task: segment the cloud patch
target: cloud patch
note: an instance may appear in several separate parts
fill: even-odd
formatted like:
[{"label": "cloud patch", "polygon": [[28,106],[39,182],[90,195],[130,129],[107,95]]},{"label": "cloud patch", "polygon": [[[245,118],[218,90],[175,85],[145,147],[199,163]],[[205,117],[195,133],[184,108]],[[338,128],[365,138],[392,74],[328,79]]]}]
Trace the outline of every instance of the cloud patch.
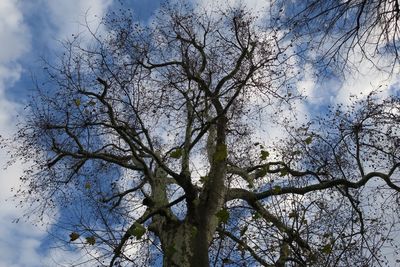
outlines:
[{"label": "cloud patch", "polygon": [[[85,17],[87,15],[89,26],[96,26],[113,0],[93,0],[85,1],[73,0],[69,1],[53,0],[37,0],[25,3],[14,0],[0,0],[0,41],[1,45],[0,54],[0,136],[9,137],[15,130],[16,116],[21,105],[12,101],[6,96],[14,93],[10,90],[25,74],[26,69],[24,63],[25,58],[33,58],[37,60],[37,55],[31,48],[46,42],[56,43],[54,39],[61,40],[84,29]],[[80,253],[64,252],[55,254],[45,249],[42,241],[48,236],[45,227],[37,226],[23,220],[16,220],[24,214],[24,210],[15,207],[17,203],[13,202],[11,188],[17,188],[20,184],[19,180],[23,167],[21,163],[17,163],[5,170],[3,168],[9,159],[6,151],[0,151],[0,266],[21,267],[32,267],[55,266],[58,261],[73,260],[77,257],[81,257]],[[33,28],[45,25],[56,25],[55,27]],[[33,36],[32,32],[42,32],[39,36]],[[27,24],[28,16],[32,20],[32,25]],[[39,9],[47,12],[36,13]],[[41,20],[41,23],[33,23],[36,20]],[[37,40],[40,36],[46,40]]]}]

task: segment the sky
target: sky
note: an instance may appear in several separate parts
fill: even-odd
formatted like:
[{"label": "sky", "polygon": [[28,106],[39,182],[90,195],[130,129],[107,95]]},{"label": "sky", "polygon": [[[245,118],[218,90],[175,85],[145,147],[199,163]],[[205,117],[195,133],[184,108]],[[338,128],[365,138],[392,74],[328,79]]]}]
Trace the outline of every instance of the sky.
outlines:
[{"label": "sky", "polygon": [[[107,0],[0,0],[0,136],[10,136],[15,130],[15,123],[32,89],[32,75],[40,72],[42,57],[49,59],[61,49],[60,41],[84,30],[83,24],[86,17],[91,25],[97,25],[101,17],[110,9],[120,5],[121,1]],[[21,219],[24,210],[15,207],[17,203],[12,201],[12,195],[11,188],[18,187],[21,170],[24,166],[18,162],[6,169],[2,169],[10,158],[5,150],[0,151],[0,266],[21,267],[56,266],[66,260],[81,260],[81,255],[72,252],[51,250],[46,245],[47,232],[45,226]],[[298,88],[307,96],[307,101],[298,106],[298,110],[305,115],[316,110],[316,107],[334,103],[347,103],[350,94],[364,94],[382,84],[388,89],[399,84],[398,78],[388,76],[384,73],[378,72],[365,62],[359,68],[359,73],[355,73],[343,82],[334,78],[324,80],[322,84],[317,83],[313,75],[313,67],[308,65],[298,66],[303,73],[303,77],[297,84]],[[160,4],[160,0],[135,0],[129,2],[140,20],[146,21]],[[256,9],[262,8],[266,0],[247,0],[247,5]],[[207,7],[211,3],[207,0],[198,0],[201,6]],[[54,217],[47,222],[58,219]]]},{"label": "sky", "polygon": [[[33,87],[32,82],[32,75],[40,72],[41,64],[41,58],[50,58],[61,49],[60,42],[83,30],[83,25],[86,16],[90,24],[94,26],[99,23],[99,19],[114,5],[119,5],[118,1],[106,0],[0,0],[0,136],[10,136],[15,130],[16,117],[20,112]],[[5,170],[4,167],[9,159],[6,150],[0,150],[0,266],[21,267],[57,266],[66,260],[81,259],[77,253],[65,252],[55,252],[46,247],[46,240],[47,234],[46,227],[31,221],[20,219],[25,212],[20,208],[16,208],[17,203],[11,199],[12,195],[11,188],[18,187],[20,174],[23,167],[21,163],[16,163]],[[158,5],[158,1],[144,1],[137,0],[130,1],[137,12],[139,19],[146,20]]]}]

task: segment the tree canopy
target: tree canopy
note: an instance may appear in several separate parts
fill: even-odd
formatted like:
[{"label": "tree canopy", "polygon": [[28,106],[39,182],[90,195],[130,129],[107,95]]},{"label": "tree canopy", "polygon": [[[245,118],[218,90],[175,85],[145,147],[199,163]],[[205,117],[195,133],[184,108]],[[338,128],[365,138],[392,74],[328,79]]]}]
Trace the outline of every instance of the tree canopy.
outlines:
[{"label": "tree canopy", "polygon": [[[298,37],[287,29],[264,24],[252,11],[240,6],[210,11],[202,10],[188,4],[164,4],[151,25],[145,26],[134,21],[130,14],[110,13],[103,21],[104,32],[89,30],[91,42],[87,43],[79,35],[64,43],[65,49],[58,62],[46,65],[48,81],[37,85],[37,92],[28,106],[26,116],[11,144],[14,148],[14,157],[33,163],[21,178],[28,187],[19,189],[16,195],[26,198],[35,214],[60,213],[56,230],[65,246],[82,249],[100,266],[143,266],[147,265],[182,266],[367,266],[385,263],[384,247],[394,247],[396,243],[391,234],[398,229],[399,182],[400,100],[395,95],[382,99],[378,91],[353,101],[350,106],[335,106],[309,121],[297,121],[295,115],[289,112],[301,96],[295,85],[296,78],[302,71],[298,58],[304,55],[296,48]],[[269,139],[269,133],[277,129],[281,131],[279,139]],[[311,9],[316,1],[309,1],[311,10],[321,17],[325,13]]]},{"label": "tree canopy", "polygon": [[304,1],[294,1],[299,6],[293,9],[293,3],[284,0],[282,6],[286,8],[292,15],[285,16],[283,20],[286,22],[286,26],[292,29],[292,31],[301,36],[307,36],[308,49],[312,48],[317,50],[319,64],[333,64],[337,65],[341,68],[357,63],[368,61],[379,68],[391,68],[394,73],[398,73],[397,69],[399,61],[399,38],[400,30],[399,25],[400,11],[398,1],[382,0],[348,0],[344,1],[336,0],[331,1],[317,0],[308,0]]}]

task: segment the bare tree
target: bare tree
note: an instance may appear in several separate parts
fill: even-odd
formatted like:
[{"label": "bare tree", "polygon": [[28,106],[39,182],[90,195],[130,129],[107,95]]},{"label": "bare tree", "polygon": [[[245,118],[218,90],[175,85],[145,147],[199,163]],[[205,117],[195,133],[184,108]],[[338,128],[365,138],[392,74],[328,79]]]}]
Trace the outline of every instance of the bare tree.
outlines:
[{"label": "bare tree", "polygon": [[327,59],[329,63],[335,63],[343,66],[353,62],[354,56],[353,56],[355,50],[361,55],[357,57],[357,61],[366,59],[375,64],[381,59],[385,57],[387,64],[377,64],[378,67],[388,67],[397,68],[399,61],[399,37],[400,32],[399,23],[400,13],[398,0],[354,0],[338,1],[308,0],[306,1],[296,1],[296,8],[292,3],[286,2],[282,4],[288,11],[286,25],[299,35],[304,36],[309,36],[308,44],[316,49],[320,50],[323,58]]},{"label": "bare tree", "polygon": [[[327,117],[297,128],[286,122],[287,137],[274,144],[257,136],[257,131],[266,128],[259,125],[258,117],[268,115],[264,110],[267,106],[281,107],[296,96],[296,91],[288,86],[291,74],[290,42],[277,30],[259,27],[251,13],[239,7],[223,11],[205,12],[180,4],[164,6],[154,24],[148,27],[138,25],[128,16],[112,14],[105,19],[106,35],[91,31],[94,42],[87,46],[80,45],[80,36],[65,44],[65,51],[58,64],[47,66],[49,81],[38,87],[38,93],[28,107],[29,112],[12,144],[16,149],[14,157],[34,162],[32,169],[26,170],[22,179],[28,187],[17,192],[30,202],[36,214],[47,213],[54,208],[63,210],[58,224],[66,244],[84,249],[101,265],[117,266],[142,265],[191,266],[255,265],[270,266],[337,266],[349,265],[364,266],[382,261],[382,246],[390,242],[387,236],[399,223],[382,214],[389,210],[396,211],[399,188],[397,184],[399,161],[399,99],[393,98],[380,103],[371,95],[365,100],[356,102],[350,113],[340,109],[335,110]],[[389,209],[378,210],[383,204]]]}]

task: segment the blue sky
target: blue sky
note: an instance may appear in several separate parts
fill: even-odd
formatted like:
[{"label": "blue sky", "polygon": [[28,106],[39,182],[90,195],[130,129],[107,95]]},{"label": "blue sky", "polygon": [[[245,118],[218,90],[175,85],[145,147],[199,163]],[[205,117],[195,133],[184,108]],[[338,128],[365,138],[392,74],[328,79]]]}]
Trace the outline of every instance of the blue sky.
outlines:
[{"label": "blue sky", "polygon": [[[57,40],[62,40],[84,30],[83,23],[86,15],[91,25],[96,26],[99,19],[110,9],[120,5],[120,1],[109,0],[0,0],[0,135],[9,136],[15,129],[16,116],[21,110],[33,86],[31,81],[33,73],[40,75],[41,62],[39,58],[44,57],[50,60],[62,48]],[[17,163],[6,170],[0,169],[0,266],[23,267],[56,266],[55,262],[61,262],[65,259],[73,259],[81,257],[78,253],[62,251],[55,252],[48,248],[46,227],[21,220],[17,223],[13,222],[22,216],[25,211],[15,207],[16,203],[11,201],[11,188],[19,185],[18,177],[23,167],[22,163]],[[366,62],[359,66],[360,73],[354,73],[345,81],[340,81],[335,78],[324,80],[322,84],[316,83],[313,66],[308,65],[298,66],[304,77],[297,82],[297,86],[308,97],[307,101],[297,107],[299,113],[306,115],[327,104],[347,102],[350,94],[357,94],[368,92],[382,84],[386,87],[399,83],[397,77],[389,77],[383,73],[378,72]],[[160,4],[160,0],[136,0],[128,1],[140,20],[147,21],[152,13]],[[258,9],[265,4],[266,0],[245,0],[248,6]],[[6,151],[0,151],[0,166],[4,166],[9,159]],[[204,7],[212,6],[211,2],[204,0],[198,0],[199,4]],[[46,222],[53,222],[58,218],[49,218]],[[227,1],[213,2],[215,6]]]},{"label": "blue sky", "polygon": [[[84,21],[86,14],[91,25],[95,26],[108,9],[121,6],[119,1],[107,0],[32,0],[0,0],[0,129],[0,135],[9,136],[15,129],[16,115],[20,112],[32,89],[32,74],[40,76],[41,62],[42,57],[50,60],[61,48],[59,41],[68,38],[73,34],[81,31],[85,28],[81,25]],[[18,178],[22,167],[20,162],[5,170],[0,169],[0,266],[23,267],[56,266],[66,260],[79,259],[80,255],[76,253],[66,252],[56,252],[49,250],[46,227],[32,221],[16,220],[24,214],[23,210],[15,207],[17,203],[11,200],[12,193],[10,188],[19,186]],[[159,4],[158,0],[146,1],[135,0],[137,1],[129,1],[139,19],[146,21]],[[9,159],[5,151],[0,151],[0,164],[3,168]],[[47,222],[53,221],[47,218]]]}]

